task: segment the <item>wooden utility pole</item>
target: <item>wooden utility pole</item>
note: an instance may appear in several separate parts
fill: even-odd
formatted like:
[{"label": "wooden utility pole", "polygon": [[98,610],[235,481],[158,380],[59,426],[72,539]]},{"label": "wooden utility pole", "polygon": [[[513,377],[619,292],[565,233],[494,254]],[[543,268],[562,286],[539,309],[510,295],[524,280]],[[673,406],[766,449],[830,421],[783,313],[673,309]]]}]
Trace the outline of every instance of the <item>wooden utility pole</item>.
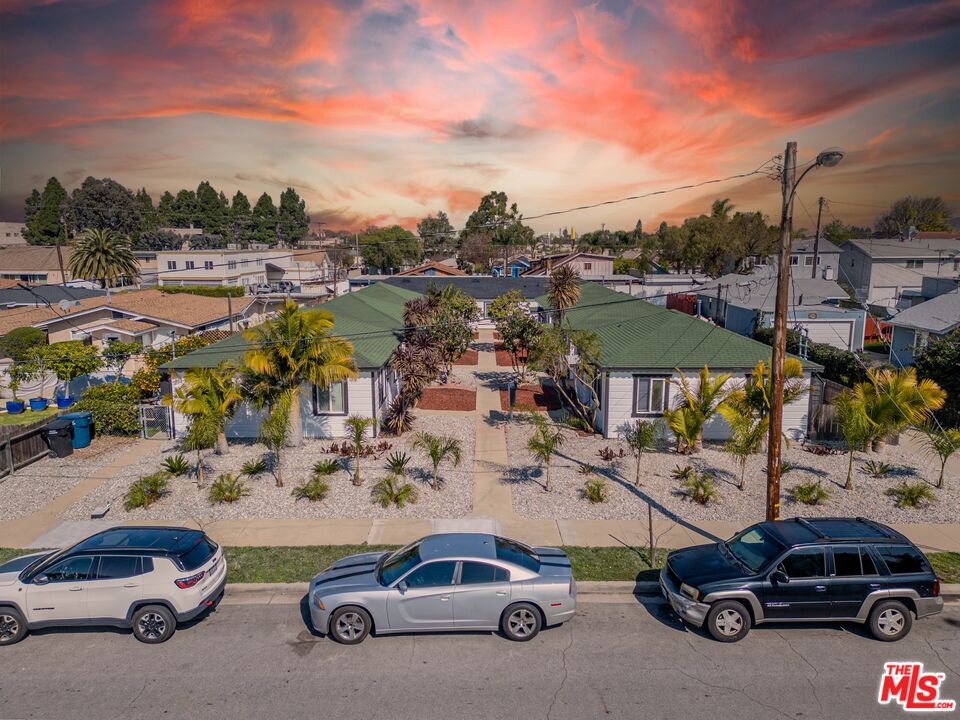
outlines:
[{"label": "wooden utility pole", "polygon": [[228,291],[227,296],[227,300],[229,320],[229,327],[231,334],[234,332],[234,323],[232,303],[232,296]]},{"label": "wooden utility pole", "polygon": [[[61,275],[61,286],[66,287],[66,279],[64,267],[61,243],[59,235],[57,237],[56,248],[59,268]],[[68,240],[66,219],[65,215],[61,215],[61,222],[63,227],[64,239],[64,243]]]},{"label": "wooden utility pole", "polygon": [[822,215],[825,199],[822,195],[818,201],[818,211],[813,256],[813,264],[811,277],[816,278],[817,276],[820,236]]},{"label": "wooden utility pole", "polygon": [[792,210],[796,176],[797,143],[792,141],[786,144],[782,176],[782,206],[780,228],[779,260],[774,323],[774,336],[771,372],[770,416],[768,441],[766,518],[773,521],[780,520],[780,482],[784,373],[784,362],[786,351],[786,326],[790,269]]}]

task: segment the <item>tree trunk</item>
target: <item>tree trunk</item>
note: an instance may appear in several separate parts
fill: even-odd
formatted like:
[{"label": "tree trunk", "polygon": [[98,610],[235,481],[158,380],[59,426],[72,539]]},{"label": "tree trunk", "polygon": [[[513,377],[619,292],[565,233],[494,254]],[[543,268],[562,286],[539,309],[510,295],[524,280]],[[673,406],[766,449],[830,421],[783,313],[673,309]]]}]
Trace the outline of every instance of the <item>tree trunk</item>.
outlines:
[{"label": "tree trunk", "polygon": [[204,475],[202,459],[201,451],[197,449],[197,468],[196,472],[197,476],[197,483],[198,489],[203,487],[203,483]]},{"label": "tree trunk", "polygon": [[697,436],[694,443],[692,451],[693,453],[697,453],[702,452],[703,448],[703,443],[702,430]]},{"label": "tree trunk", "polygon": [[550,473],[550,469],[549,458],[544,465],[544,488],[545,492],[551,492],[552,488]]},{"label": "tree trunk", "polygon": [[848,472],[844,489],[848,490],[852,489],[852,468],[854,460],[854,452],[855,451],[851,450],[849,455]]},{"label": "tree trunk", "polygon": [[938,480],[936,486],[938,489],[942,489],[944,484],[944,476],[945,466],[948,459],[943,459],[942,462]]},{"label": "tree trunk", "polygon": [[638,450],[636,466],[635,487],[640,487],[641,469],[642,454],[642,450]]},{"label": "tree trunk", "polygon": [[300,447],[303,443],[303,431],[301,417],[300,392],[298,390],[293,393],[289,410],[289,421],[290,425],[286,447]]},{"label": "tree trunk", "polygon": [[433,476],[431,485],[433,490],[439,490],[439,484],[438,463],[434,467]]},{"label": "tree trunk", "polygon": [[746,460],[741,465],[741,471],[740,480],[738,486],[738,490],[743,491],[745,486],[745,474]]},{"label": "tree trunk", "polygon": [[362,481],[360,469],[360,448],[358,445],[355,449],[354,456],[355,464],[354,469],[353,484],[358,487],[362,485]]},{"label": "tree trunk", "polygon": [[219,455],[223,455],[227,454],[228,450],[228,444],[227,439],[225,433],[221,431],[218,435],[216,444],[215,449],[215,454]]},{"label": "tree trunk", "polygon": [[281,462],[281,453],[279,449],[274,452],[274,472],[276,484],[276,487],[281,488],[284,486],[283,482]]}]

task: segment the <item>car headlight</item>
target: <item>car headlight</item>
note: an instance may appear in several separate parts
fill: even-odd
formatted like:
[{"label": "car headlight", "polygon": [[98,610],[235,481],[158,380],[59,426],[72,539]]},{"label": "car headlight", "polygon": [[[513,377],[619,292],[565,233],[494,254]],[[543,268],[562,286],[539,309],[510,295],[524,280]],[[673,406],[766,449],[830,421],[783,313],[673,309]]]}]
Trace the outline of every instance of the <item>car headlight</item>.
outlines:
[{"label": "car headlight", "polygon": [[682,583],[680,588],[681,592],[689,597],[695,601],[699,599],[699,591],[695,588],[685,583]]},{"label": "car headlight", "polygon": [[313,597],[315,605],[321,610],[325,610],[325,608],[321,598],[320,593],[314,593]]}]

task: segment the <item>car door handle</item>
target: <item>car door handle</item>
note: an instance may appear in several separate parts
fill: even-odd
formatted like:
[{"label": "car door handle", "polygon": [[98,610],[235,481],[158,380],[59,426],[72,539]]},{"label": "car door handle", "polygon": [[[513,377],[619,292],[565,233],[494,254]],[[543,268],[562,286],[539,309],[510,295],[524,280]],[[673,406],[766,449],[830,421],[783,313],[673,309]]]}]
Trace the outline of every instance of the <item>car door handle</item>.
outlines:
[{"label": "car door handle", "polygon": [[503,597],[507,595],[508,594],[504,591],[497,591],[496,594],[498,596]]},{"label": "car door handle", "polygon": [[78,586],[76,587],[72,587],[68,589],[71,592],[75,592],[80,591],[84,588]]},{"label": "car door handle", "polygon": [[125,588],[133,588],[138,587],[138,583],[127,583],[122,586]]},{"label": "car door handle", "polygon": [[816,585],[814,589],[818,592],[822,592],[826,591],[827,587],[826,585]]},{"label": "car door handle", "polygon": [[450,598],[449,594],[445,596],[442,596],[439,598],[443,601],[448,601]]}]

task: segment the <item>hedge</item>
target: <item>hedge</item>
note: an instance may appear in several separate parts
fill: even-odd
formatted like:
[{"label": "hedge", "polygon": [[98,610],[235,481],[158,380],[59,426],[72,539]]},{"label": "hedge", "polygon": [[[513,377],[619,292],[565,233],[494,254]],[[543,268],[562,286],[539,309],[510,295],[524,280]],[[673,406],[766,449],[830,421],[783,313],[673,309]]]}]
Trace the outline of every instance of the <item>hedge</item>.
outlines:
[{"label": "hedge", "polygon": [[158,288],[162,293],[171,294],[190,294],[211,297],[226,297],[231,296],[237,298],[245,296],[245,288],[237,286],[159,286]]},{"label": "hedge", "polygon": [[92,412],[95,429],[98,434],[129,436],[139,435],[140,431],[139,409],[140,393],[139,389],[132,385],[116,383],[105,383],[88,388],[77,403],[73,406],[72,410]]}]

